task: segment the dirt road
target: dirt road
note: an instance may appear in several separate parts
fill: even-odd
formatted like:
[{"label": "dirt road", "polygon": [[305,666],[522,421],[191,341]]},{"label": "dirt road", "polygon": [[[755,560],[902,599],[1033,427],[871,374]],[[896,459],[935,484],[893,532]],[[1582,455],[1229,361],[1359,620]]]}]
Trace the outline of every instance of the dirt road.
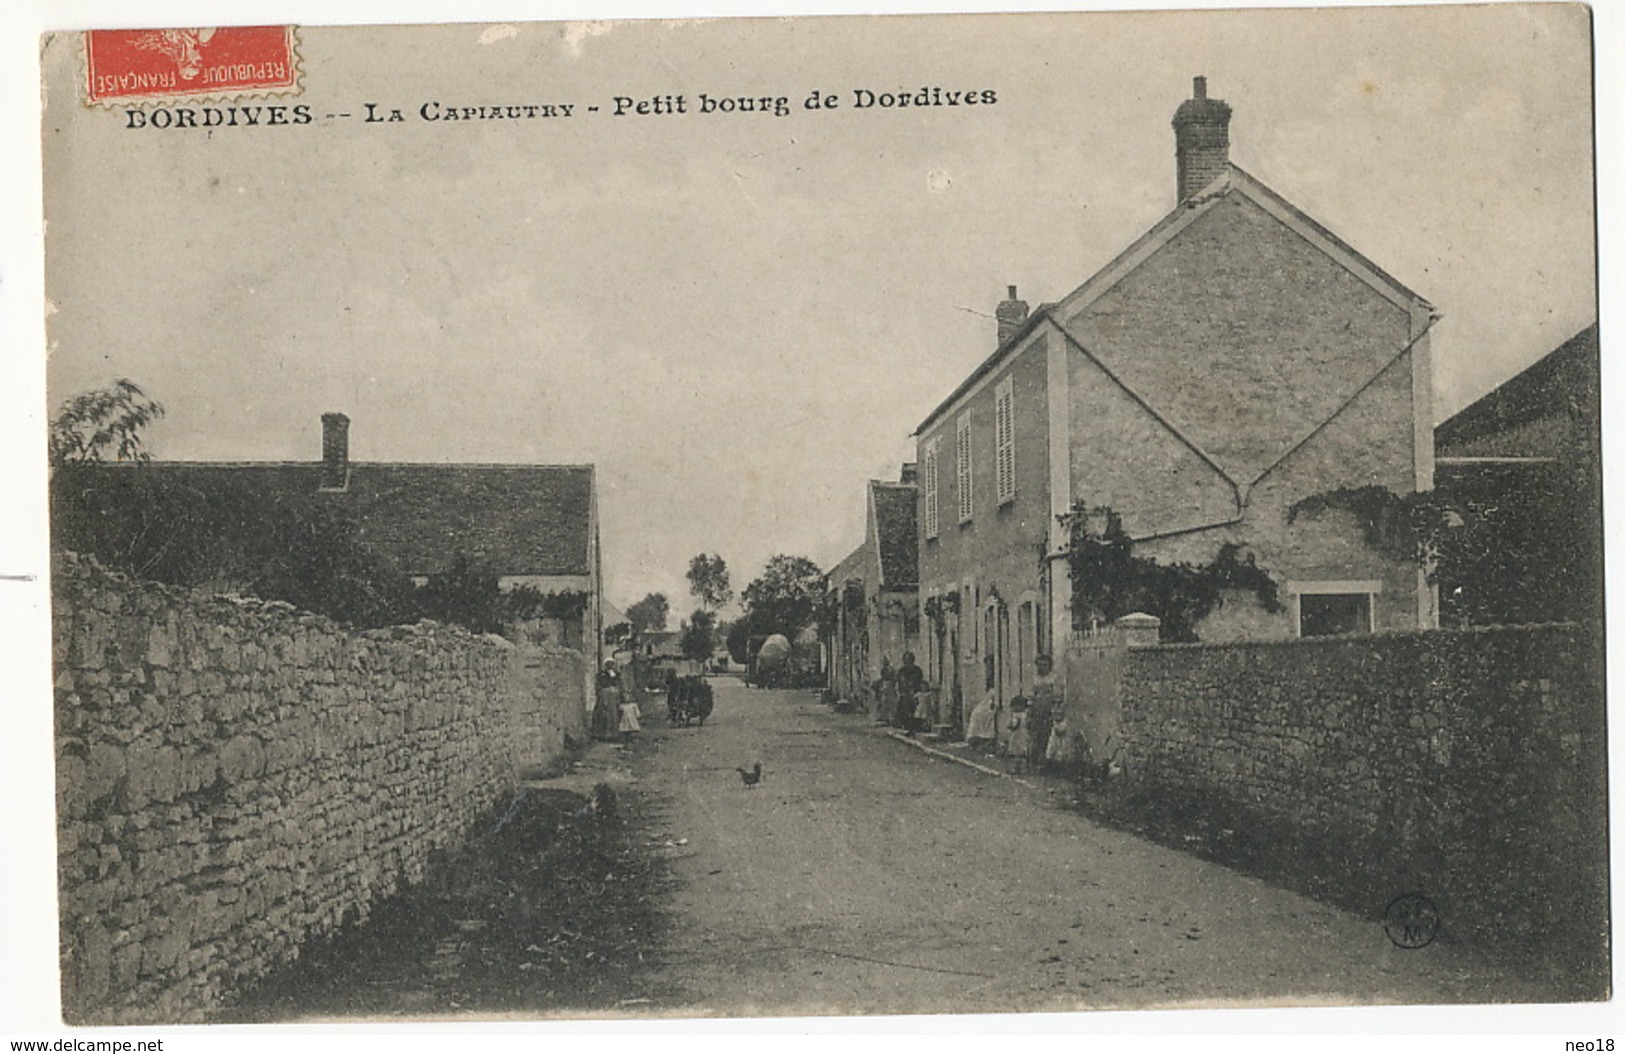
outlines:
[{"label": "dirt road", "polygon": [[[668,729],[656,718],[631,754],[642,824],[672,870],[667,941],[647,977],[654,1013],[750,1015],[769,1014],[972,1012],[1184,1005],[1473,1002],[1533,998],[1533,993],[1505,973],[1440,941],[1416,951],[1395,947],[1380,925],[1189,856],[1095,824],[1066,807],[1065,787],[1036,780],[1027,786],[928,755],[854,717],[833,714],[808,692],[754,690],[726,677],[716,681],[716,711],[706,727]],[[761,761],[762,785],[747,789],[734,769]]]}]

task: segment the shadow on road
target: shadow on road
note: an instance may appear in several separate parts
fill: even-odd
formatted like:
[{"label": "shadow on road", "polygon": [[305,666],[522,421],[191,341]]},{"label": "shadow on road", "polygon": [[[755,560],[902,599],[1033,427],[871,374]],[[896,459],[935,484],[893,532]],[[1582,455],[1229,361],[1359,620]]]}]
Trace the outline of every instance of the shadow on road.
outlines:
[{"label": "shadow on road", "polygon": [[664,871],[627,822],[623,796],[603,782],[591,793],[532,787],[521,789],[474,824],[462,849],[437,856],[424,881],[379,903],[366,919],[349,924],[249,990],[215,1016],[218,1021],[255,1022],[342,1018],[506,1016],[593,1016],[633,1011],[660,995],[649,992],[639,972],[663,926],[658,910]]}]

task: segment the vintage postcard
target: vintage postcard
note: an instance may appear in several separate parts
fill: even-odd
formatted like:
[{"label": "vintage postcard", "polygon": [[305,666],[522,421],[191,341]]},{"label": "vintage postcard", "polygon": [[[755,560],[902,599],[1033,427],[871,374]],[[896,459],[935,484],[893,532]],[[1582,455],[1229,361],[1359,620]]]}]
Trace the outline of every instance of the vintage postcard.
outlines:
[{"label": "vintage postcard", "polygon": [[59,1013],[67,1026],[1064,1013],[1293,1007],[1591,1004],[1612,999],[1603,617],[1602,468],[1591,12],[1577,3],[1414,7],[63,30],[41,40]]}]

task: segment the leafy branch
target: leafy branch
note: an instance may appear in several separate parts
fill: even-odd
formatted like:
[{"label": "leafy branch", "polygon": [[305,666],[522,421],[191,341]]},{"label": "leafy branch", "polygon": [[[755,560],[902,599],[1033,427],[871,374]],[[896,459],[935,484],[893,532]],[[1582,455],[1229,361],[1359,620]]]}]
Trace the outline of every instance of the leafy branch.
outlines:
[{"label": "leafy branch", "polygon": [[146,462],[149,458],[141,437],[142,429],[165,414],[163,406],[146,395],[140,387],[128,379],[119,379],[111,387],[79,394],[68,400],[51,423],[49,438],[49,456],[52,467],[103,461],[110,454],[120,462]]},{"label": "leafy branch", "polygon": [[1223,604],[1226,590],[1250,591],[1265,610],[1273,613],[1283,610],[1276,581],[1256,563],[1256,557],[1230,542],[1220,546],[1212,561],[1199,565],[1183,562],[1167,564],[1133,554],[1133,542],[1121,525],[1121,518],[1111,509],[1076,509],[1067,517],[1070,533],[1068,566],[1072,587],[1073,625],[1082,627],[1097,621],[1111,621],[1137,611],[1161,618],[1163,638],[1175,641],[1197,641],[1196,625]]}]

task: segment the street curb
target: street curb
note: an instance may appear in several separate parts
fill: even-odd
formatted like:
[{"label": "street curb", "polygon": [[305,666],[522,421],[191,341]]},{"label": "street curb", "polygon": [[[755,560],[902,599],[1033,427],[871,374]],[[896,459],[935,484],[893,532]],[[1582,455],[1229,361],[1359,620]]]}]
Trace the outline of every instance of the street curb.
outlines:
[{"label": "street curb", "polygon": [[1009,780],[1028,789],[1037,789],[1036,785],[1023,778],[927,745],[901,731],[894,729],[886,729],[883,733],[893,739],[911,746],[929,755],[951,761],[987,775]]}]

